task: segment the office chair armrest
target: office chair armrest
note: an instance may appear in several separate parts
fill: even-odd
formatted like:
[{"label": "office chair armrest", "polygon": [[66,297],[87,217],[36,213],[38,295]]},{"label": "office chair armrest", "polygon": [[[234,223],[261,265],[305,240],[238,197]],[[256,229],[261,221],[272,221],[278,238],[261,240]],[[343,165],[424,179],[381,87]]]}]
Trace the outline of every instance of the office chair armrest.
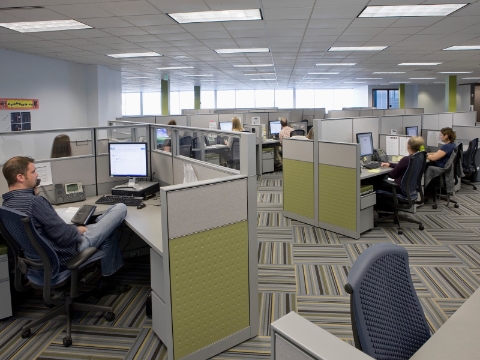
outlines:
[{"label": "office chair armrest", "polygon": [[395,181],[391,180],[384,179],[383,182],[392,186],[392,187],[399,188],[400,188],[400,184],[399,186]]},{"label": "office chair armrest", "polygon": [[92,256],[97,252],[97,248],[93,247],[89,247],[75,255],[66,262],[66,265],[67,269],[72,270],[76,269],[80,266]]}]

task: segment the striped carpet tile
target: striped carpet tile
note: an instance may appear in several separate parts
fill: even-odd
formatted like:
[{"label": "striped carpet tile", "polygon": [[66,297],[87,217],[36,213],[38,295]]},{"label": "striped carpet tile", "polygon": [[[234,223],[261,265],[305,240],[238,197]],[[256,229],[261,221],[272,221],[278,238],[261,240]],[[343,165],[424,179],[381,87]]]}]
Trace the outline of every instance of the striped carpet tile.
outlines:
[{"label": "striped carpet tile", "polygon": [[350,266],[318,265],[296,265],[296,270],[298,293],[300,295],[347,295],[344,287],[347,282],[347,278]]},{"label": "striped carpet tile", "polygon": [[259,202],[261,203],[257,203],[257,211],[267,211],[265,212],[271,211],[276,212],[283,211],[283,204],[281,203],[263,203]]},{"label": "striped carpet tile", "polygon": [[155,334],[152,328],[143,328],[140,332],[125,358],[125,360],[140,360],[144,359],[161,360],[167,360],[167,349],[160,340]]},{"label": "striped carpet tile", "polygon": [[257,336],[238,345],[226,351],[221,354],[210,359],[215,360],[240,359],[250,359],[254,360],[259,359],[271,359],[271,336]]},{"label": "striped carpet tile", "polygon": [[[375,244],[362,243],[358,243],[358,240],[357,243],[347,244],[344,245],[344,246],[352,264],[355,262],[359,255],[369,247],[374,245]],[[388,241],[382,241],[385,242],[390,242]]]},{"label": "striped carpet tile", "polygon": [[271,334],[270,324],[274,321],[278,319],[292,311],[298,312],[297,307],[296,294],[279,293],[259,292],[258,298],[259,300],[259,336],[270,336]]},{"label": "striped carpet tile", "polygon": [[460,208],[455,208],[452,203],[447,208],[446,203],[447,202],[443,203],[439,202],[438,206],[442,208],[445,213],[450,216],[471,216],[480,215],[480,214],[479,210],[472,207],[468,205],[463,204],[458,207]]},{"label": "striped carpet tile", "polygon": [[458,219],[463,217],[454,216],[438,215],[418,215],[419,220],[421,221],[426,229],[436,228],[445,229],[456,229],[465,227],[458,222]]},{"label": "striped carpet tile", "polygon": [[478,245],[450,245],[446,247],[460,259],[469,267],[476,268],[480,268],[480,240]]},{"label": "striped carpet tile", "polygon": [[293,259],[292,244],[283,242],[260,242],[258,250],[258,264],[289,265],[293,265]]},{"label": "striped carpet tile", "polygon": [[290,227],[291,225],[291,220],[287,218],[284,217],[282,212],[281,211],[277,212],[267,212],[259,211],[257,215],[257,226],[283,227]]},{"label": "striped carpet tile", "polygon": [[321,245],[299,244],[293,244],[293,256],[295,264],[320,264],[343,265],[351,265],[351,262],[343,245]]},{"label": "striped carpet tile", "polygon": [[67,347],[63,346],[64,331],[58,334],[56,338],[46,347],[37,359],[47,360],[48,359],[78,359],[78,358],[95,360],[98,359],[116,359],[120,360],[125,358],[134,344],[141,330],[132,328],[122,328],[75,325],[72,328],[72,334],[73,346]]},{"label": "striped carpet tile", "polygon": [[405,244],[424,245],[441,245],[428,231],[424,230],[419,230],[415,223],[416,228],[410,228],[404,227],[402,222],[403,231],[403,235],[399,235],[396,227],[384,227],[385,235],[392,243],[401,245]]},{"label": "striped carpet tile", "polygon": [[[24,339],[20,336],[22,327],[31,320],[27,319],[18,319],[12,317],[0,322],[0,359],[5,360],[19,359],[20,360],[37,358],[44,350],[65,328],[66,321],[60,321],[54,320],[48,321],[32,329],[31,337]],[[72,337],[76,336],[74,331]]]},{"label": "striped carpet tile", "polygon": [[348,339],[353,341],[353,336],[351,323],[350,306],[350,296],[299,296],[297,298],[298,314],[304,317],[308,320],[344,340]]},{"label": "striped carpet tile", "polygon": [[262,203],[283,203],[283,192],[274,192],[270,191],[265,193],[263,192],[258,192],[257,195],[257,202]]},{"label": "striped carpet tile", "polygon": [[269,241],[292,242],[292,227],[269,227],[257,226],[257,237],[259,242],[264,241]]},{"label": "striped carpet tile", "polygon": [[480,268],[470,268],[469,270],[474,274],[480,279]]},{"label": "striped carpet tile", "polygon": [[457,245],[462,244],[471,245],[475,245],[479,244],[480,239],[480,235],[472,229],[427,229],[423,231],[425,231],[438,241],[441,245]]},{"label": "striped carpet tile", "polygon": [[476,228],[476,229],[480,228],[480,217],[478,216],[451,216],[450,218],[464,228]]},{"label": "striped carpet tile", "polygon": [[476,276],[467,268],[455,267],[457,268],[441,267],[414,267],[413,270],[434,298],[454,298],[467,299],[474,291],[480,287],[480,278]]},{"label": "striped carpet tile", "polygon": [[340,244],[339,235],[333,232],[311,226],[307,226],[306,227],[304,223],[303,226],[293,226],[293,242],[296,244],[318,244],[322,245],[333,244]]},{"label": "striped carpet tile", "polygon": [[348,244],[352,243],[355,244],[360,242],[363,243],[373,244],[378,243],[391,242],[386,237],[385,232],[382,227],[377,227],[365,232],[361,234],[361,239],[355,239],[342,235],[338,235],[339,240],[341,244]]},{"label": "striped carpet tile", "polygon": [[429,327],[432,334],[436,332],[445,322],[449,318],[433,298],[419,298],[420,303],[422,307]]},{"label": "striped carpet tile", "polygon": [[297,293],[297,286],[295,276],[295,267],[292,265],[266,265],[260,264],[258,267],[258,287],[259,291],[268,292],[276,292]]},{"label": "striped carpet tile", "polygon": [[464,299],[453,299],[435,298],[434,300],[443,311],[448,318],[452,316],[455,312],[457,310],[464,304],[466,300]]},{"label": "striped carpet tile", "polygon": [[409,263],[411,267],[420,266],[434,266],[463,267],[467,266],[446,247],[442,246],[409,245],[402,245],[407,251],[409,256]]}]

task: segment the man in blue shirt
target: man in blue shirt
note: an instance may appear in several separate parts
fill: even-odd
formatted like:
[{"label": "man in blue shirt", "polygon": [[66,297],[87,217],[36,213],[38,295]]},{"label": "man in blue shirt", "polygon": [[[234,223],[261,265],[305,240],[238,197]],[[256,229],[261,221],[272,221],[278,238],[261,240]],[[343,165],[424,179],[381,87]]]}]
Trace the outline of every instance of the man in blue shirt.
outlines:
[{"label": "man in blue shirt", "polygon": [[[34,164],[34,160],[28,157],[18,156],[10,159],[3,165],[3,173],[9,187],[9,192],[3,194],[3,206],[22,212],[30,217],[36,229],[42,236],[50,241],[51,245],[58,255],[61,265],[64,266],[67,260],[77,253],[89,247],[96,247],[107,254],[101,261],[102,276],[108,277],[114,274],[123,264],[122,258],[115,232],[116,228],[122,223],[127,213],[126,205],[122,204],[113,205],[106,212],[96,219],[96,223],[85,226],[78,226],[71,224],[67,224],[62,220],[49,202],[44,197],[36,195],[36,183],[38,175]],[[115,284],[113,279],[105,279],[100,286],[103,293],[120,293],[130,290],[129,286]]]}]

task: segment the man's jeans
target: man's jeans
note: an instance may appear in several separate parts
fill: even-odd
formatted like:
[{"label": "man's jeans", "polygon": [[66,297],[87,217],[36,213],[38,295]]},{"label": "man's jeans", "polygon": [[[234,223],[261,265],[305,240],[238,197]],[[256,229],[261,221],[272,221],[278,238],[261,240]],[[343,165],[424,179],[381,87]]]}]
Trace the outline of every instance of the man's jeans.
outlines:
[{"label": "man's jeans", "polygon": [[82,240],[78,246],[78,250],[81,251],[89,247],[95,247],[105,252],[106,256],[102,258],[101,262],[102,276],[109,276],[116,272],[123,264],[123,260],[119,246],[118,240],[115,233],[117,228],[123,221],[127,214],[127,208],[125,204],[120,203],[112,206],[104,213],[96,219],[96,223],[87,225],[87,230],[82,236]]}]

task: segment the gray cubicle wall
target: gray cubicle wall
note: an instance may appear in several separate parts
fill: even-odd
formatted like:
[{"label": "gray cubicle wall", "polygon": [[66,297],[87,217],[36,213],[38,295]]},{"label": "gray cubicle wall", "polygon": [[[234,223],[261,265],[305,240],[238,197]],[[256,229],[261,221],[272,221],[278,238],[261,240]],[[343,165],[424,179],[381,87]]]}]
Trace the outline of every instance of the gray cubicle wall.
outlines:
[{"label": "gray cubicle wall", "polygon": [[347,142],[351,142],[353,137],[353,122],[352,118],[343,118],[339,119],[322,119],[319,124],[320,127],[318,137],[321,140],[326,141]]},{"label": "gray cubicle wall", "polygon": [[219,113],[218,116],[218,122],[227,122],[231,121],[233,117],[237,117],[239,118],[242,125],[245,123],[245,114],[243,113]]},{"label": "gray cubicle wall", "polygon": [[170,115],[166,116],[155,116],[155,123],[158,124],[162,124],[166,125],[171,120],[175,120],[177,125],[180,126],[190,126],[189,121],[189,116],[185,115]]},{"label": "gray cubicle wall", "polygon": [[289,111],[279,111],[277,112],[269,112],[268,115],[268,120],[271,121],[278,121],[279,119],[280,118],[284,118],[288,120],[286,121],[290,121],[291,116],[291,112]]},{"label": "gray cubicle wall", "polygon": [[398,135],[405,134],[405,128],[411,126],[418,126],[419,134],[423,127],[422,123],[423,123],[421,115],[393,115],[387,116],[388,115],[380,117],[380,134],[390,134],[392,129],[396,130]]},{"label": "gray cubicle wall", "polygon": [[452,125],[456,126],[475,126],[476,122],[476,111],[472,111],[470,112],[457,112],[453,113]]},{"label": "gray cubicle wall", "polygon": [[217,114],[196,114],[194,115],[190,115],[190,125],[191,127],[200,128],[209,128],[211,120],[212,121],[214,121],[216,125],[217,130],[218,129],[219,123],[218,118],[219,120],[219,115]]},{"label": "gray cubicle wall", "polygon": [[379,146],[378,142],[379,134],[379,117],[361,117],[359,118],[353,118],[352,121],[353,130],[352,131],[352,138],[348,142],[356,143],[356,133],[364,133],[371,132],[373,140],[373,146],[376,150]]},{"label": "gray cubicle wall", "polygon": [[155,116],[124,116],[120,117],[117,117],[116,120],[123,121],[127,121],[145,123],[149,123],[154,124],[155,122]]}]

